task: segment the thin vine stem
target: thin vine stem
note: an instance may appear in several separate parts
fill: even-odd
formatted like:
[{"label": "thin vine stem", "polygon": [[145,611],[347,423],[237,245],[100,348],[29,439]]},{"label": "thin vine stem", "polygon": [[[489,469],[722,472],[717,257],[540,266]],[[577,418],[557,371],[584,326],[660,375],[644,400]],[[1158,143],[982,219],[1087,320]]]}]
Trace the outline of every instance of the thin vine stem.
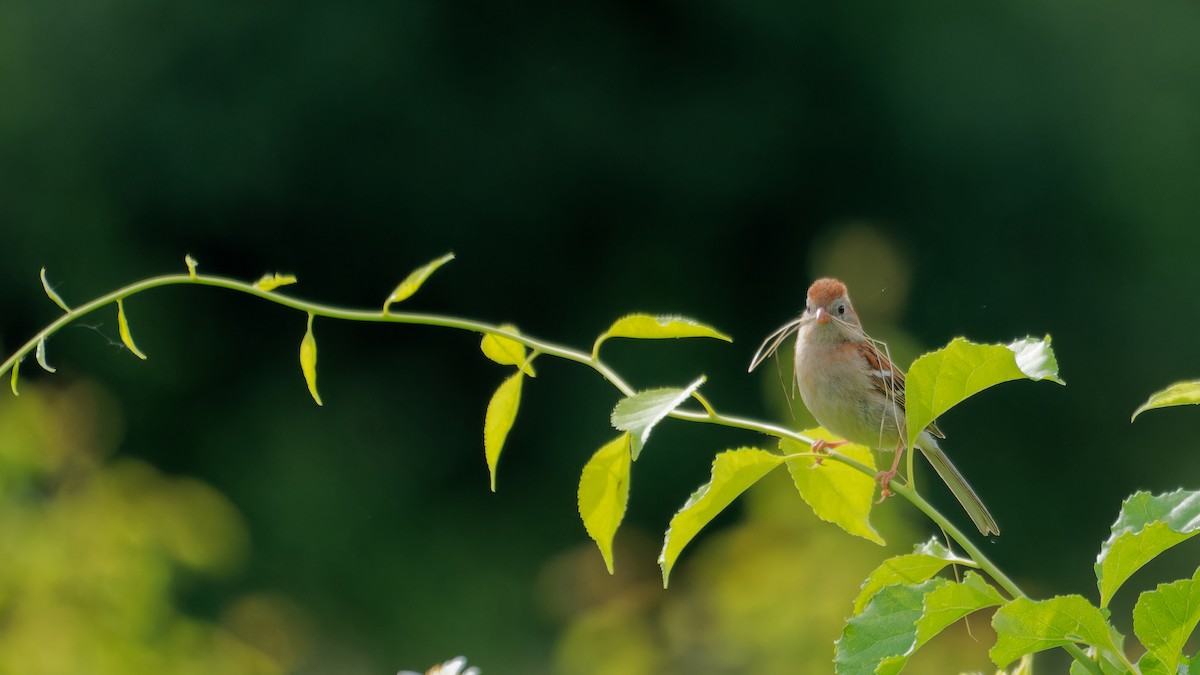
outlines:
[{"label": "thin vine stem", "polygon": [[[502,336],[522,344],[539,354],[545,354],[584,365],[595,371],[625,396],[633,396],[637,391],[599,358],[601,340],[595,344],[590,354],[515,332],[489,323],[438,314],[397,312],[387,310],[355,310],[303,300],[260,288],[252,283],[220,276],[182,273],[154,277],[133,283],[70,309],[36,334],[0,364],[0,376],[9,371],[42,342],[67,325],[106,306],[151,289],[177,285],[197,285],[221,288],[255,296],[267,301],[315,316],[348,321],[424,325]],[[895,493],[906,499],[935,523],[962,548],[969,558],[1015,598],[1028,596],[957,527],[909,486],[894,480],[889,485]],[[670,413],[670,417],[686,421],[719,425],[812,445],[813,439],[786,428],[755,420],[718,413],[706,399],[699,399],[704,409],[700,411],[677,409]],[[1076,645],[1065,645],[1064,649],[1093,674],[1102,675],[1100,666]],[[828,457],[873,477],[876,473],[872,468],[836,451],[828,451]],[[51,293],[51,300],[60,301]]]}]

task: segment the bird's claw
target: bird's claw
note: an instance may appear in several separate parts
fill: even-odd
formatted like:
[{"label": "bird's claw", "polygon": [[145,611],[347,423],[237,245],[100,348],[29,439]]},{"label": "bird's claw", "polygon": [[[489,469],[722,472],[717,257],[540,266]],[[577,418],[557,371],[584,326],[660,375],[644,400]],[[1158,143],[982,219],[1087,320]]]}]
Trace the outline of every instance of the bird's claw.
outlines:
[{"label": "bird's claw", "polygon": [[876,475],[876,482],[879,484],[881,493],[879,498],[874,504],[880,504],[893,495],[889,487],[891,481],[896,476],[897,472],[896,469],[880,472]]},{"label": "bird's claw", "polygon": [[831,441],[824,439],[817,439],[811,443],[811,451],[816,455],[813,459],[813,468],[822,465],[824,457],[823,456],[828,454],[828,449],[838,447],[847,443],[849,441]]}]

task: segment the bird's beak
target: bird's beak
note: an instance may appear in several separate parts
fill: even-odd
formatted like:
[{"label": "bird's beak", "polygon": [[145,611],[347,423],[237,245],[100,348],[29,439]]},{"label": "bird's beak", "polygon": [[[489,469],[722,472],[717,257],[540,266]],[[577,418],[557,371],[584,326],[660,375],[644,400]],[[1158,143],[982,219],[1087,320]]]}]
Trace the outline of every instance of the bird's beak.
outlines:
[{"label": "bird's beak", "polygon": [[816,324],[823,325],[830,322],[831,318],[827,311],[824,307],[818,307],[815,318]]}]

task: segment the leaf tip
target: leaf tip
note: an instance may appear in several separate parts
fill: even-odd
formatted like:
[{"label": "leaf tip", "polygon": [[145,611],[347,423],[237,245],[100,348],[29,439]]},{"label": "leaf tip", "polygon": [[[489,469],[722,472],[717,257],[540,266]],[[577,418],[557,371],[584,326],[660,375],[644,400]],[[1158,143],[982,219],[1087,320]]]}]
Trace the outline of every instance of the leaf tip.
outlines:
[{"label": "leaf tip", "polygon": [[195,280],[197,277],[197,273],[198,261],[189,254],[186,254],[184,259],[190,278]]},{"label": "leaf tip", "polygon": [[306,384],[313,399],[318,406],[323,406],[323,402],[318,392],[316,368],[317,356],[317,346],[312,330],[314,315],[310,312],[308,315],[306,332],[302,340],[299,352],[300,363]]},{"label": "leaf tip", "polygon": [[147,356],[137,347],[133,340],[124,308],[123,304],[123,300],[117,300],[118,316],[118,328],[121,339],[125,346],[137,357],[142,360],[147,360]]},{"label": "leaf tip", "polygon": [[51,366],[46,359],[45,348],[45,339],[44,337],[39,340],[35,353],[36,359],[41,367],[48,372],[52,373],[56,373],[56,368]]},{"label": "leaf tip", "polygon": [[298,279],[295,275],[276,273],[272,274],[265,274],[253,285],[260,290],[266,292],[270,292],[280,287],[297,283]]},{"label": "leaf tip", "polygon": [[46,275],[46,268],[42,267],[40,271],[40,277],[43,288],[48,297],[65,312],[71,312],[70,308],[60,296],[53,289],[50,284]]}]

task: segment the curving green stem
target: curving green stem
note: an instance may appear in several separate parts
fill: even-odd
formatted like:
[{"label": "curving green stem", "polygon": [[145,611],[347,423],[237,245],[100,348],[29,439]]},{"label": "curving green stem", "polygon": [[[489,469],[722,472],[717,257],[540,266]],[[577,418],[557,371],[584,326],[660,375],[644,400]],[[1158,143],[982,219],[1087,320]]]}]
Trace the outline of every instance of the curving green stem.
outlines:
[{"label": "curving green stem", "polygon": [[[216,287],[247,294],[311,315],[349,321],[428,325],[502,336],[523,344],[535,352],[582,364],[594,370],[625,396],[635,395],[635,390],[599,358],[599,344],[589,353],[568,348],[482,322],[436,314],[402,313],[380,310],[353,310],[296,299],[273,291],[265,291],[250,283],[225,277],[195,274],[175,274],[155,277],[136,282],[71,309],[44,328],[0,364],[0,376],[9,371],[43,341],[68,324],[101,308],[147,290],[174,285],[196,285]],[[907,500],[938,525],[983,570],[1014,597],[1026,597],[1023,591],[972,543],[966,535],[908,485],[893,481],[890,486],[894,492]],[[741,429],[811,445],[813,440],[789,429],[755,420],[720,414],[702,397],[703,411],[675,410],[669,415],[677,419]],[[1092,674],[1102,675],[1099,665],[1075,644],[1063,647]],[[830,451],[829,457],[868,475],[876,475],[871,468],[844,455]]]}]

